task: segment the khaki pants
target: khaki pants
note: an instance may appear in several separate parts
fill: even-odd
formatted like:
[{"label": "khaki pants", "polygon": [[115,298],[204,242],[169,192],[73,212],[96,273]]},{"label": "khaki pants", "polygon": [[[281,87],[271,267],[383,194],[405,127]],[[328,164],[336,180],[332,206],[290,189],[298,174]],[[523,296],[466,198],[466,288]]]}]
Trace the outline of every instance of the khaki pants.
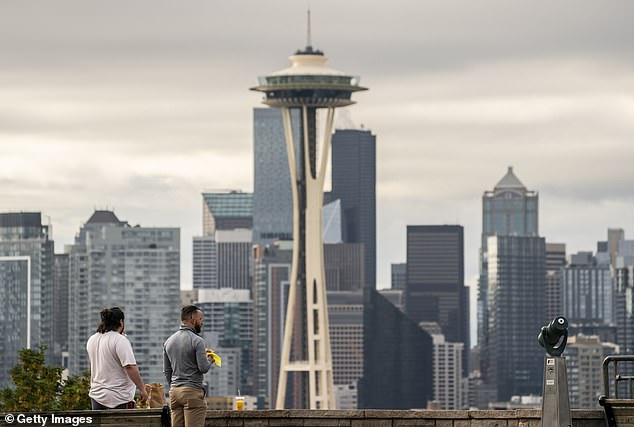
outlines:
[{"label": "khaki pants", "polygon": [[179,386],[170,388],[170,399],[171,419],[172,427],[203,427],[205,424],[205,416],[207,407],[203,389],[194,388],[185,386]]}]

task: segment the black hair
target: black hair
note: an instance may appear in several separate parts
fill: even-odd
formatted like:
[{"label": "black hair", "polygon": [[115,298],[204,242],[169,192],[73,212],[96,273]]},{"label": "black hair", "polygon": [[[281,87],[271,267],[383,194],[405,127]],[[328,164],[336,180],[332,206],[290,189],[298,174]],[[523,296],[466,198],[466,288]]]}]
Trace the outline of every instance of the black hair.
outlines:
[{"label": "black hair", "polygon": [[122,310],[118,307],[113,307],[109,308],[104,308],[100,313],[101,320],[96,331],[100,333],[105,333],[111,331],[116,331],[121,325],[121,321],[124,320],[124,314]]},{"label": "black hair", "polygon": [[195,312],[200,310],[200,308],[194,305],[186,305],[188,306],[184,306],[181,310],[181,321],[185,321],[190,320]]}]

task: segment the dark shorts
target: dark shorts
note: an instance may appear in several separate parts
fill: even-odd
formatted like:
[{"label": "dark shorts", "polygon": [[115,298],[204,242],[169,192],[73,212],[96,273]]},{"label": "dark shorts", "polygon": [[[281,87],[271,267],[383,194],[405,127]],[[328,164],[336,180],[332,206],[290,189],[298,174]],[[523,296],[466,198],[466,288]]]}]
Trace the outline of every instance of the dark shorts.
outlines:
[{"label": "dark shorts", "polygon": [[119,409],[134,409],[135,407],[135,402],[133,401],[121,404],[113,408],[105,407],[107,406],[102,405],[93,399],[91,397],[91,402],[92,410],[98,410]]}]

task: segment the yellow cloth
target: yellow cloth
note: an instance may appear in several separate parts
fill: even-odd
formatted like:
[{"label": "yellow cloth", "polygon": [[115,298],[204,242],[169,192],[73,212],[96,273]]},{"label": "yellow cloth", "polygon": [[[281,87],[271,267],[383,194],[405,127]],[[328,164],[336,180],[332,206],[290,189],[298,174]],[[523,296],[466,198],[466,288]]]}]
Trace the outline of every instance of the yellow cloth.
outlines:
[{"label": "yellow cloth", "polygon": [[212,358],[212,359],[217,366],[221,367],[222,361],[220,356],[216,354],[213,350],[209,350],[209,348],[206,352],[207,356],[211,356]]}]

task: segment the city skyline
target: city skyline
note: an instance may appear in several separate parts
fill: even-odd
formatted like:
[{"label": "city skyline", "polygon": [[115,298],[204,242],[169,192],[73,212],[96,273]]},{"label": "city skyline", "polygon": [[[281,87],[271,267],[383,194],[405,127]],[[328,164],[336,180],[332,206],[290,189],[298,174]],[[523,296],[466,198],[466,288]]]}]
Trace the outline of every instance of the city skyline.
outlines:
[{"label": "city skyline", "polygon": [[[360,102],[336,120],[339,128],[364,126],[377,136],[377,286],[390,287],[390,263],[405,262],[406,224],[459,224],[465,227],[465,280],[475,293],[481,223],[480,197],[513,165],[520,180],[540,195],[540,234],[550,242],[566,243],[568,253],[593,249],[595,241],[604,238],[608,227],[634,228],[631,160],[634,156],[634,71],[631,21],[634,16],[634,5],[622,0],[581,8],[569,1],[552,5],[508,4],[488,0],[484,5],[431,3],[373,10],[358,2],[313,4],[313,43],[342,68],[356,71],[373,91],[359,95]],[[110,2],[107,6],[62,0],[53,6],[24,2],[0,5],[1,48],[0,70],[0,181],[3,185],[0,212],[41,211],[51,221],[58,254],[73,238],[80,225],[96,208],[112,207],[132,224],[181,228],[182,286],[191,287],[191,237],[200,234],[200,194],[207,189],[230,188],[252,191],[253,162],[252,111],[260,101],[245,89],[255,84],[258,70],[275,70],[286,64],[285,57],[303,44],[305,3],[275,2],[283,12],[273,14],[270,5],[239,1],[216,6],[199,2],[189,7],[173,2]]]}]

